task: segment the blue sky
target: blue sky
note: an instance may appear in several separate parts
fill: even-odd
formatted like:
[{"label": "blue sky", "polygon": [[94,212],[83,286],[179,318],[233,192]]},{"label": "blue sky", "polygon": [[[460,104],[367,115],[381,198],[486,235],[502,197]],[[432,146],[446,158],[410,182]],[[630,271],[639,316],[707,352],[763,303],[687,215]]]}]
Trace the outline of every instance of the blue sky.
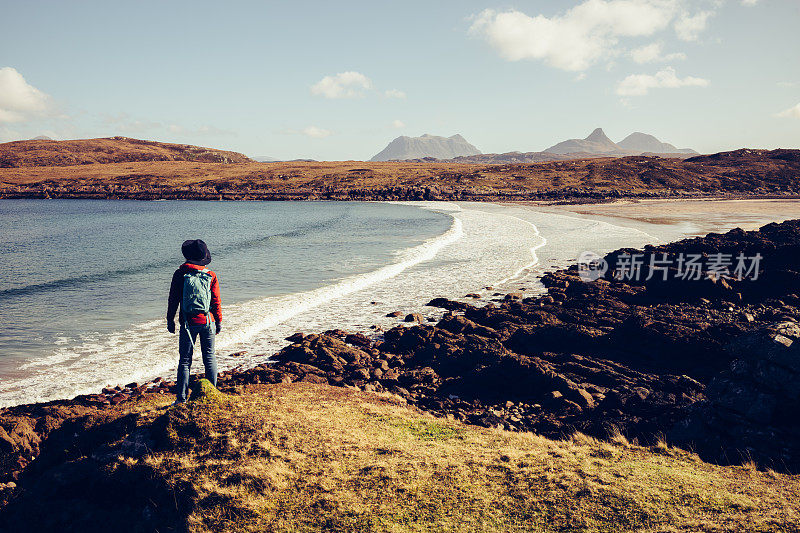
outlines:
[{"label": "blue sky", "polygon": [[484,152],[538,151],[566,138],[583,137],[600,126],[616,142],[635,130],[650,133],[677,146],[712,152],[743,147],[800,147],[800,3],[796,0],[634,0],[377,2],[241,1],[218,2],[0,1],[0,142],[45,134],[58,139],[125,136],[231,149],[255,156],[341,160],[370,158],[397,135],[460,134]]}]

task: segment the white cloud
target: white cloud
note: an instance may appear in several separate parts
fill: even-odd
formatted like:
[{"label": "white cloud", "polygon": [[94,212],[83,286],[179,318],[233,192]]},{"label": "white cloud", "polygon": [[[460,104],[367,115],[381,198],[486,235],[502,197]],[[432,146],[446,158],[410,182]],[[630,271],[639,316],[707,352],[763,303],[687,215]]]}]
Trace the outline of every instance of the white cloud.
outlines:
[{"label": "white cloud", "polygon": [[541,15],[532,17],[515,10],[500,12],[488,9],[476,16],[470,28],[470,33],[483,38],[505,59],[512,61],[527,59],[539,59],[556,68],[569,71],[580,71],[603,59],[608,59],[619,54],[619,39],[623,37],[640,37],[649,36],[667,28],[678,12],[678,0],[587,0],[558,16],[548,17]]},{"label": "white cloud", "polygon": [[695,77],[678,78],[675,69],[671,67],[666,67],[658,72],[654,75],[641,74],[629,75],[619,83],[616,90],[616,94],[622,96],[635,96],[646,95],[650,89],[659,88],[677,88],[691,86],[704,87],[709,84],[708,80]]},{"label": "white cloud", "polygon": [[778,117],[787,118],[793,118],[800,119],[800,102],[798,104],[783,111],[777,114]]},{"label": "white cloud", "polygon": [[698,39],[699,35],[707,26],[708,20],[714,13],[710,11],[704,11],[691,15],[687,12],[682,12],[674,24],[675,32],[679,39],[686,41],[694,41]]},{"label": "white cloud", "polygon": [[315,138],[324,138],[329,136],[333,134],[333,132],[313,125],[311,125],[299,130],[297,129],[285,129],[280,132],[288,135],[304,135],[308,137]]},{"label": "white cloud", "polygon": [[392,124],[393,127],[396,128],[400,129],[405,127],[406,125],[404,122],[398,119],[393,121]]},{"label": "white cloud", "polygon": [[314,126],[308,126],[301,131],[301,133],[309,137],[318,138],[324,138],[329,136],[333,133],[328,130]]},{"label": "white cloud", "polygon": [[780,81],[776,84],[780,87],[788,88],[793,87],[800,85],[800,84],[796,82],[784,81]]},{"label": "white cloud", "polygon": [[629,54],[633,61],[640,64],[655,62],[661,62],[686,59],[686,54],[680,53],[662,54],[663,44],[659,42],[655,42],[650,44],[631,50]]},{"label": "white cloud", "polygon": [[363,96],[364,90],[368,90],[372,88],[372,83],[370,79],[361,73],[353,71],[347,71],[331,76],[326,76],[311,87],[311,93],[331,99],[346,98],[354,98]]},{"label": "white cloud", "polygon": [[47,114],[51,109],[51,100],[49,96],[26,82],[23,76],[12,67],[0,68],[0,123],[21,122],[33,116]]},{"label": "white cloud", "polygon": [[[647,37],[672,27],[679,38],[686,41],[695,41],[708,26],[708,22],[722,2],[711,2],[707,10],[692,13],[686,9],[690,0],[584,0],[583,2],[560,14],[548,17],[544,15],[531,16],[516,10],[499,11],[488,9],[474,17],[469,31],[472,35],[484,38],[505,60],[516,61],[527,59],[541,60],[550,66],[569,71],[582,71],[601,61],[608,61],[625,52],[627,47],[621,42],[624,38]],[[673,60],[686,58],[684,54],[656,55],[657,59],[645,59],[654,52],[641,48],[629,53],[641,58],[641,62]]]},{"label": "white cloud", "polygon": [[741,0],[741,4],[747,6],[755,6],[760,1],[758,0]]},{"label": "white cloud", "polygon": [[384,95],[389,98],[393,98],[404,99],[406,98],[406,93],[403,91],[396,89],[392,89],[385,91]]}]

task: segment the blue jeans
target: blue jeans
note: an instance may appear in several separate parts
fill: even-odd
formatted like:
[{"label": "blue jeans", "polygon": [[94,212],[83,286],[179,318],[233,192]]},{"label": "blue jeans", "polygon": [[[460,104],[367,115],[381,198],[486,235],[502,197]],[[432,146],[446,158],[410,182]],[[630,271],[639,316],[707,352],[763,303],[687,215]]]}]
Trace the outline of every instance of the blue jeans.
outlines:
[{"label": "blue jeans", "polygon": [[179,360],[177,376],[177,402],[183,402],[187,401],[189,378],[196,338],[199,336],[203,362],[205,369],[205,376],[215,387],[217,380],[217,367],[214,347],[215,337],[215,322],[199,325],[191,325],[181,324],[179,335]]}]

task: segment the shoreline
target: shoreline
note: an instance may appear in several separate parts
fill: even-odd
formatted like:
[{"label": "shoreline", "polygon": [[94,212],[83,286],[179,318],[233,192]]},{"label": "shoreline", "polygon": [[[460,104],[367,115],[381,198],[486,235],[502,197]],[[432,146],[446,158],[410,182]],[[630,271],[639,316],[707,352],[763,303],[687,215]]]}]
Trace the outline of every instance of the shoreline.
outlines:
[{"label": "shoreline", "polygon": [[[351,190],[340,192],[265,192],[257,189],[236,191],[205,191],[197,187],[190,187],[171,190],[142,190],[138,185],[129,189],[115,187],[113,191],[87,191],[68,189],[37,187],[14,191],[0,188],[0,200],[123,200],[146,201],[264,201],[310,202],[329,201],[431,201],[454,202],[507,203],[553,206],[568,205],[584,205],[633,204],[641,202],[721,201],[794,200],[800,199],[800,194],[793,192],[777,192],[757,194],[738,192],[724,194],[689,191],[646,191],[614,194],[604,191],[549,190],[537,193],[515,194],[488,194],[460,191],[443,194],[426,187],[395,187],[379,190]],[[12,185],[19,189],[20,185]]]},{"label": "shoreline", "polygon": [[[399,309],[405,315],[411,313],[422,313],[423,321],[438,319],[442,314],[426,312],[422,304],[433,296],[441,296],[457,299],[467,293],[480,293],[480,298],[459,298],[463,301],[474,301],[481,304],[489,302],[493,299],[492,293],[499,289],[508,292],[514,292],[529,285],[540,286],[538,278],[550,269],[568,266],[573,257],[577,257],[578,253],[584,250],[583,246],[590,246],[585,249],[603,253],[616,248],[634,245],[638,246],[648,242],[632,232],[622,233],[610,241],[613,246],[598,250],[591,239],[582,239],[582,244],[575,243],[564,255],[563,248],[565,242],[564,238],[553,233],[554,229],[570,222],[558,217],[543,227],[547,230],[546,235],[552,235],[554,239],[551,247],[547,245],[546,240],[536,226],[544,222],[542,217],[532,218],[525,217],[525,212],[538,214],[552,211],[560,215],[570,215],[566,218],[574,218],[572,208],[565,207],[548,210],[537,204],[490,204],[482,203],[459,204],[467,210],[475,209],[492,217],[500,216],[519,220],[517,230],[522,231],[526,225],[536,228],[537,239],[543,239],[536,243],[532,242],[524,246],[520,242],[520,250],[527,250],[527,246],[532,246],[531,255],[534,259],[533,263],[520,261],[514,271],[510,270],[496,277],[491,277],[485,273],[472,277],[469,283],[459,283],[460,288],[443,290],[435,283],[427,290],[418,292],[413,300],[397,298],[384,290],[382,294],[371,292],[358,299],[354,299],[350,304],[363,306],[363,311],[356,314],[364,315],[363,322],[357,326],[347,321],[342,322],[340,314],[331,316],[332,309],[313,311],[307,316],[318,315],[318,319],[311,319],[314,324],[304,324],[309,318],[301,319],[299,324],[288,323],[284,326],[274,328],[279,334],[270,333],[271,340],[267,343],[258,340],[258,346],[251,346],[243,341],[223,347],[219,353],[221,370],[233,368],[246,369],[261,363],[264,359],[279,351],[282,346],[281,339],[297,331],[322,331],[334,328],[340,328],[362,332],[373,337],[384,329],[389,329],[395,325],[392,320],[384,318],[378,319],[379,314],[374,311],[383,309],[382,313],[389,313]],[[117,371],[113,371],[116,366],[107,370],[111,376],[119,376],[109,379],[93,372],[90,380],[85,382],[91,386],[78,387],[70,396],[60,394],[65,391],[51,390],[36,397],[26,397],[27,401],[12,403],[13,395],[6,394],[5,406],[22,405],[30,402],[69,398],[77,394],[94,394],[104,388],[111,388],[127,383],[147,381],[157,378],[168,381],[174,378],[174,371],[166,370],[150,374],[135,373],[127,376]],[[622,227],[623,219],[613,218],[607,221]],[[437,204],[412,204],[421,207],[437,208]],[[489,285],[494,285],[495,291],[479,290]],[[641,232],[642,228],[635,225],[631,228],[636,232]],[[561,258],[554,266],[553,254]],[[527,271],[523,278],[518,280],[519,274]],[[80,369],[76,367],[76,376],[81,375]],[[658,239],[653,237],[652,243],[659,243]],[[605,229],[591,229],[592,233]],[[274,302],[283,306],[288,302]],[[322,303],[323,308],[333,303]],[[243,325],[249,328],[254,325],[249,323]],[[448,209],[462,209],[459,207],[453,206]],[[523,209],[506,209],[520,206]],[[102,356],[102,350],[94,350]],[[499,226],[493,231],[502,231]],[[493,265],[501,262],[492,260]],[[601,217],[588,217],[593,220]],[[159,345],[159,350],[166,347]],[[59,395],[52,394],[59,391]],[[372,300],[372,305],[367,305]],[[375,317],[370,317],[371,312]]]},{"label": "shoreline", "polygon": [[[721,419],[714,402],[722,402],[729,411],[737,399],[713,388],[720,379],[733,383],[743,378],[728,373],[731,334],[770,346],[776,335],[791,337],[800,299],[782,284],[771,281],[786,275],[779,271],[757,288],[744,284],[742,289],[708,282],[679,293],[680,284],[666,293],[658,286],[603,282],[587,283],[578,280],[573,267],[546,274],[543,278],[547,293],[529,298],[522,293],[508,293],[482,307],[438,297],[427,305],[445,309],[445,317],[436,323],[400,326],[386,332],[382,341],[340,330],[288,336],[290,344],[272,357],[273,361],[246,370],[221,372],[219,386],[226,393],[251,384],[299,382],[354,387],[367,392],[387,393],[434,415],[451,417],[473,424],[557,436],[579,430],[595,436],[607,435],[611,427],[645,443],[660,431],[679,443],[698,445],[704,459],[719,462],[737,449],[756,446],[760,462],[800,470],[800,441],[784,436],[782,442],[793,450],[788,454],[774,450],[779,425],[764,442],[762,425],[743,412],[736,420],[750,432],[728,442],[719,440],[720,427],[708,428],[707,420],[730,426],[731,419]],[[67,400],[0,408],[1,438],[18,446],[16,465],[26,464],[50,429],[38,429],[45,418],[64,421],[80,413],[119,409],[155,394],[167,395],[175,383],[158,377],[144,384],[132,383]],[[743,245],[760,236],[733,232],[724,236],[699,239],[704,246]],[[771,236],[782,246],[795,247],[799,225],[785,224],[788,232]],[[626,351],[628,345],[653,350],[644,361]],[[22,425],[27,448],[14,438],[21,418],[31,421]],[[657,247],[673,253],[686,246],[685,241]],[[20,471],[5,467],[1,477],[18,476]],[[763,396],[762,386],[757,382],[747,385]],[[420,318],[409,315],[406,320],[419,323]],[[742,299],[743,289],[753,294]]]},{"label": "shoreline", "polygon": [[[476,206],[487,205],[531,208],[533,211],[572,215],[583,217],[590,221],[608,222],[640,231],[654,225],[650,223],[650,215],[639,213],[625,213],[626,208],[640,209],[643,205],[653,209],[665,202],[681,206],[681,212],[685,212],[687,205],[696,204],[709,205],[714,204],[723,206],[731,202],[751,203],[766,202],[781,202],[792,205],[796,216],[774,217],[774,210],[767,213],[767,221],[749,224],[742,224],[737,217],[735,222],[726,224],[731,227],[758,227],[775,219],[800,218],[800,201],[777,199],[727,199],[720,196],[701,200],[665,199],[636,201],[626,200],[617,200],[610,203],[599,204],[601,208],[597,208],[597,204],[560,204],[556,205],[539,202],[471,202]],[[19,404],[0,406],[0,410],[20,406],[46,404],[51,402],[70,401],[79,397],[97,395],[99,390],[108,390],[105,396],[112,397],[118,392],[131,393],[142,379],[134,379],[130,384],[137,383],[135,387],[124,386],[119,382],[115,385],[108,384],[104,387],[98,385],[96,391],[89,391],[70,397]],[[445,297],[458,300],[463,303],[472,301],[483,304],[498,300],[496,292],[493,299],[488,293],[483,296],[473,294],[467,298],[454,294],[445,295]],[[533,265],[542,264],[538,257],[533,263],[523,266],[514,274],[493,283],[482,283],[483,288],[501,287]],[[164,382],[170,382],[174,372],[166,372],[145,380],[144,383],[150,386]],[[382,335],[383,329],[373,324],[368,331],[362,328],[361,332],[374,339]],[[668,239],[662,241],[669,243],[696,235],[690,232],[670,235]],[[251,361],[248,365],[239,364],[228,368],[232,370],[245,371],[257,365]],[[655,226],[668,226],[675,223],[674,219],[655,224]],[[548,244],[545,238],[544,241],[531,249],[531,253]],[[525,282],[517,280],[518,285],[527,285],[536,280],[532,279]],[[264,354],[263,357],[270,358],[281,349],[277,348],[270,354]],[[517,288],[508,286],[505,292],[515,292]],[[423,312],[420,308],[410,310],[414,313]],[[238,355],[242,351],[234,351],[232,355]],[[601,214],[600,209],[609,211]],[[635,224],[625,224],[630,220]],[[427,320],[422,316],[422,323]],[[627,247],[627,243],[619,247]],[[409,313],[403,312],[402,317]],[[648,225],[643,227],[640,223]],[[657,237],[659,232],[654,232]],[[527,224],[533,224],[523,220]],[[452,227],[446,233],[452,231]]]}]

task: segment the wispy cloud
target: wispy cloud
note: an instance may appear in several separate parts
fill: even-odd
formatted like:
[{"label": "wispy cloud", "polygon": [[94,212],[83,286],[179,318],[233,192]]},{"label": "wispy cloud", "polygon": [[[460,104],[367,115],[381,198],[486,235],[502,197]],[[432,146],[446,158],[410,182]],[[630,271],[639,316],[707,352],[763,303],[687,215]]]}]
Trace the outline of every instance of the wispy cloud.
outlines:
[{"label": "wispy cloud", "polygon": [[791,118],[800,119],[800,102],[798,104],[783,111],[776,114],[776,116],[783,118]]},{"label": "wispy cloud", "polygon": [[306,127],[301,129],[286,129],[281,132],[288,135],[303,135],[312,138],[317,138],[319,139],[327,137],[333,134],[333,132],[329,130],[312,125]]},{"label": "wispy cloud", "polygon": [[640,64],[656,62],[662,62],[687,59],[685,53],[677,53],[663,54],[663,43],[655,42],[632,50],[628,53],[633,61]]},{"label": "wispy cloud", "polygon": [[0,71],[0,123],[22,122],[31,118],[48,114],[53,110],[52,100],[50,96],[29,84],[17,70],[11,67],[2,67]]},{"label": "wispy cloud", "polygon": [[404,122],[398,119],[392,122],[392,127],[399,129],[403,128],[407,125]]},{"label": "wispy cloud", "polygon": [[703,11],[692,14],[683,11],[674,24],[675,32],[679,39],[686,41],[695,41],[699,38],[699,34],[707,28],[708,20],[714,13],[711,11]]},{"label": "wispy cloud", "polygon": [[325,76],[318,82],[311,87],[311,94],[330,99],[351,98],[357,98],[363,96],[366,90],[372,89],[372,83],[370,79],[362,73],[354,71],[347,71],[331,76]]},{"label": "wispy cloud", "polygon": [[629,75],[618,84],[616,90],[616,94],[622,96],[637,96],[646,95],[650,89],[661,88],[675,88],[695,86],[696,87],[704,87],[709,85],[709,81],[705,79],[696,77],[689,77],[679,78],[674,68],[667,67],[653,75],[643,74],[639,74]]},{"label": "wispy cloud", "polygon": [[[363,73],[355,71],[347,71],[324,77],[319,81],[311,86],[311,94],[329,99],[345,99],[360,98],[370,93],[374,94],[379,90],[374,87],[372,80]],[[382,93],[385,98],[405,99],[407,96],[405,92],[396,88],[383,91]]]}]

